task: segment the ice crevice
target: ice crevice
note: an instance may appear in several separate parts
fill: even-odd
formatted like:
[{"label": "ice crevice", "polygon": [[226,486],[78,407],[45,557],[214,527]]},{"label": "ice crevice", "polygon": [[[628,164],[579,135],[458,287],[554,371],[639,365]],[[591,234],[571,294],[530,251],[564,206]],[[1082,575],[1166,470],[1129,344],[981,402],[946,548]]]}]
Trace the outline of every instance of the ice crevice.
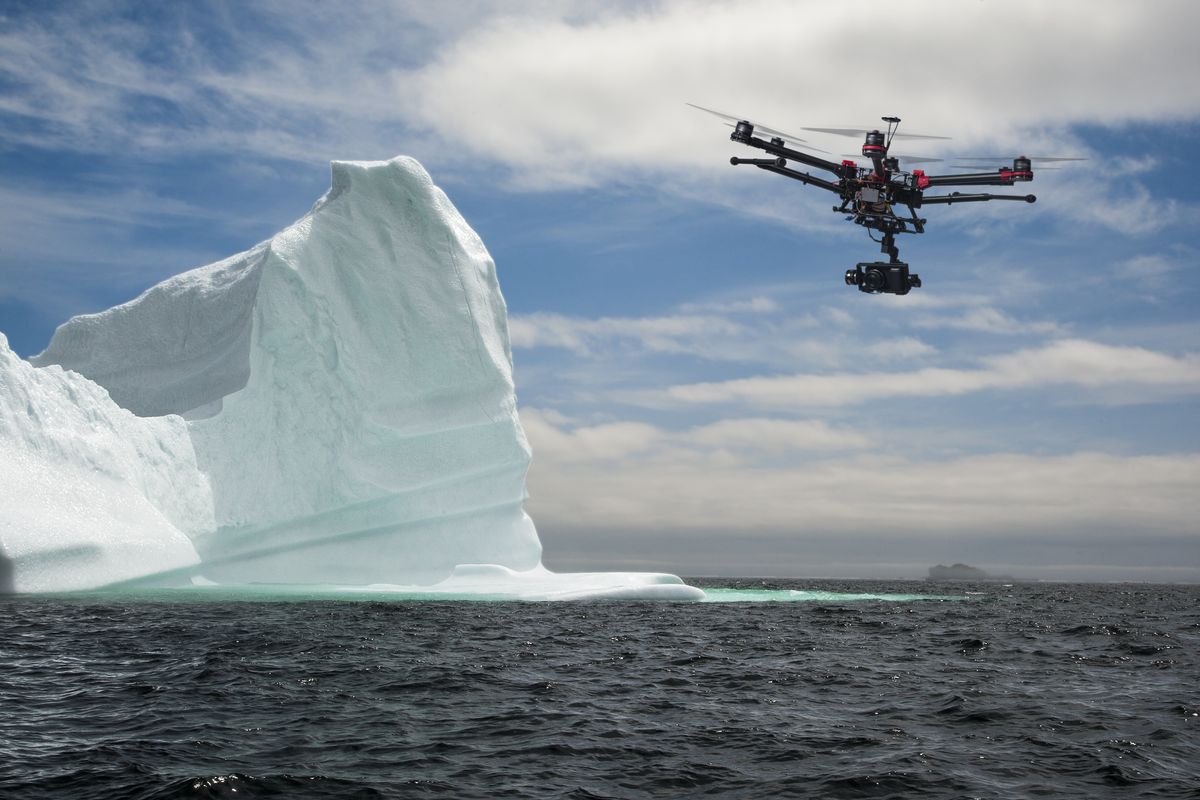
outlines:
[{"label": "ice crevice", "polygon": [[44,352],[25,362],[0,343],[0,592],[66,591],[119,585],[274,584],[358,588],[387,586],[403,592],[527,599],[618,597],[695,600],[704,594],[671,576],[654,573],[551,573],[542,566],[539,533],[523,508],[530,450],[517,415],[505,305],[492,260],[479,238],[415,159],[402,157],[380,162],[333,162],[331,188],[301,220],[248,251],[168,279],[125,304],[64,322]]}]

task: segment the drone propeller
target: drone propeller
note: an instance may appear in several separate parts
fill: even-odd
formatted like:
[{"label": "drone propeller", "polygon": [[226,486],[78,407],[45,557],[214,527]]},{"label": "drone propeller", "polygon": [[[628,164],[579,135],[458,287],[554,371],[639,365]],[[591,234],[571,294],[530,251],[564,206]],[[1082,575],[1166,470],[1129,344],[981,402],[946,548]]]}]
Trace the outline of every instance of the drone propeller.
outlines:
[{"label": "drone propeller", "polygon": [[[945,160],[941,158],[914,156],[893,153],[889,151],[888,156],[896,158],[903,162],[915,164],[941,162]],[[844,158],[858,159],[861,160],[862,158],[861,154],[843,154]]]},{"label": "drone propeller", "polygon": [[[1013,156],[988,156],[984,157],[956,156],[955,158],[960,161],[987,162],[994,162],[1013,161]],[[1028,157],[1020,156],[1036,163],[1087,161],[1089,159],[1077,157]]]},{"label": "drone propeller", "polygon": [[[765,126],[755,125],[755,132],[764,132],[776,138],[780,138],[787,143],[806,150],[829,154],[829,151],[814,147],[806,142],[805,140],[790,136]],[[723,123],[728,127],[736,129],[736,125],[732,122]]]},{"label": "drone propeller", "polygon": [[[993,167],[998,170],[1008,169],[1007,165],[995,167],[996,162],[1007,162],[1012,163],[1018,160],[1011,157],[997,156],[976,157],[968,156],[956,156],[953,160],[973,163],[954,164],[950,168],[959,169],[979,170]],[[1047,163],[1058,163],[1087,161],[1089,159],[1077,157],[1030,157],[1020,156],[1019,159],[1028,161],[1037,166],[1038,170],[1055,170],[1064,168],[1060,166],[1042,166]]]},{"label": "drone propeller", "polygon": [[[980,164],[950,164],[949,169],[969,169],[974,173],[978,173],[980,169],[986,172],[1000,172],[1005,169],[1012,169],[1012,167],[997,167],[992,171]],[[1043,173],[1049,169],[1062,169],[1062,167],[1038,167],[1038,172]]]},{"label": "drone propeller", "polygon": [[756,130],[791,141],[799,143],[805,143],[804,139],[783,132],[755,122],[744,117],[739,117],[727,114],[690,103],[684,103],[691,107],[722,118],[732,123],[736,123],[742,121],[750,122]]},{"label": "drone propeller", "polygon": [[[802,130],[852,137],[860,138],[871,132],[878,131],[879,125],[864,127],[801,127]],[[948,140],[952,137],[904,132],[905,133],[896,132],[892,134],[892,138],[900,139]]]},{"label": "drone propeller", "polygon": [[[949,169],[978,171],[988,169],[988,165],[978,164],[969,165],[963,164],[957,165],[948,165]],[[1055,167],[1039,166],[1036,171],[1040,172],[1046,170],[1060,170],[1064,167]],[[1006,170],[1011,170],[1008,165],[1003,167],[995,167],[995,171]]]}]

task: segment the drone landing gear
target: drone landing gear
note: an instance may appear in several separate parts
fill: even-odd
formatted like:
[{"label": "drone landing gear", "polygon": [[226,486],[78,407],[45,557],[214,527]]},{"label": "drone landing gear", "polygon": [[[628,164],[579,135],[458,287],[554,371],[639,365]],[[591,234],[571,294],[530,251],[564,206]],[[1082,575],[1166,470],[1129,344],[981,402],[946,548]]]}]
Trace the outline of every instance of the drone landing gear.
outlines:
[{"label": "drone landing gear", "polygon": [[856,264],[855,269],[845,271],[845,281],[847,285],[856,286],[864,293],[886,293],[905,295],[913,288],[919,288],[922,284],[918,275],[910,274],[908,264],[898,260],[898,249],[894,242],[894,234],[888,231],[882,240],[881,251],[889,255],[889,262],[865,262]]}]

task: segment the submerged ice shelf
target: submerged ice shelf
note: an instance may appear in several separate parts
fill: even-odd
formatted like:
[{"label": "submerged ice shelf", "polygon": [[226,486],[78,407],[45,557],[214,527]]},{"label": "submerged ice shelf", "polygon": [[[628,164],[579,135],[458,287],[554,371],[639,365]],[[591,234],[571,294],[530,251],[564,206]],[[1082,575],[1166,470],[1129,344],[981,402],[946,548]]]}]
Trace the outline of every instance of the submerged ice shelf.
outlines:
[{"label": "submerged ice shelf", "polygon": [[123,584],[275,584],[433,586],[447,581],[485,594],[499,587],[523,597],[623,596],[694,600],[704,595],[673,576],[630,573],[554,574],[542,569],[539,534],[523,509],[530,450],[517,416],[505,307],[493,263],[482,242],[416,160],[400,157],[386,162],[333,162],[331,188],[310,213],[266,242],[229,259],[170,278],[122,306],[72,319],[59,328],[45,351],[25,363],[0,339],[0,552],[0,591],[60,591]]}]

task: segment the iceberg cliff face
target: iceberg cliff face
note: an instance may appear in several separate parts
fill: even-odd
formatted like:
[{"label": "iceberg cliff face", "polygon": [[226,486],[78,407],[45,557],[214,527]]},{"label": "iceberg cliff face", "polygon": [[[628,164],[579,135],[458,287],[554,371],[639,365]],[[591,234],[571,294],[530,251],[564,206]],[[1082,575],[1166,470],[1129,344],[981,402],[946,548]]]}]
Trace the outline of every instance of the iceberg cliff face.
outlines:
[{"label": "iceberg cliff face", "polygon": [[318,582],[432,581],[465,562],[497,563],[523,571],[540,563],[537,532],[521,507],[530,452],[517,418],[505,310],[493,264],[482,243],[420,166],[408,159],[376,164],[334,163],[332,189],[309,216],[274,238],[262,257],[246,260],[260,273],[249,345],[249,377],[244,388],[224,398],[219,414],[191,423],[199,463],[213,482],[218,532],[200,547],[218,579]]},{"label": "iceberg cliff face", "polygon": [[[117,488],[88,490],[97,501],[87,514],[117,516],[114,504],[146,512],[111,524],[105,541],[90,541],[83,532],[53,551],[95,566],[77,581],[56,583],[52,566],[36,584],[27,581],[29,558],[60,522],[54,514],[33,523],[42,504],[0,499],[0,545],[17,591],[97,587],[138,578],[153,585],[182,580],[228,584],[271,583],[430,588],[432,595],[484,594],[528,599],[589,596],[697,599],[704,594],[671,576],[645,573],[554,575],[541,568],[539,536],[522,507],[530,451],[517,416],[505,307],[492,261],[479,238],[415,160],[399,157],[387,162],[334,162],[332,188],[306,216],[270,240],[234,257],[173,277],[124,305],[66,322],[31,366],[4,350],[0,377],[16,388],[1,395],[0,446],[20,457],[8,469],[43,475],[47,502],[70,513],[73,487],[92,469]],[[45,412],[25,401],[26,387],[40,387],[45,407],[100,421],[88,450],[87,421],[72,422],[75,438],[53,444]],[[146,529],[163,545],[122,571],[105,567]],[[124,439],[133,450],[117,448],[111,439]]]}]

